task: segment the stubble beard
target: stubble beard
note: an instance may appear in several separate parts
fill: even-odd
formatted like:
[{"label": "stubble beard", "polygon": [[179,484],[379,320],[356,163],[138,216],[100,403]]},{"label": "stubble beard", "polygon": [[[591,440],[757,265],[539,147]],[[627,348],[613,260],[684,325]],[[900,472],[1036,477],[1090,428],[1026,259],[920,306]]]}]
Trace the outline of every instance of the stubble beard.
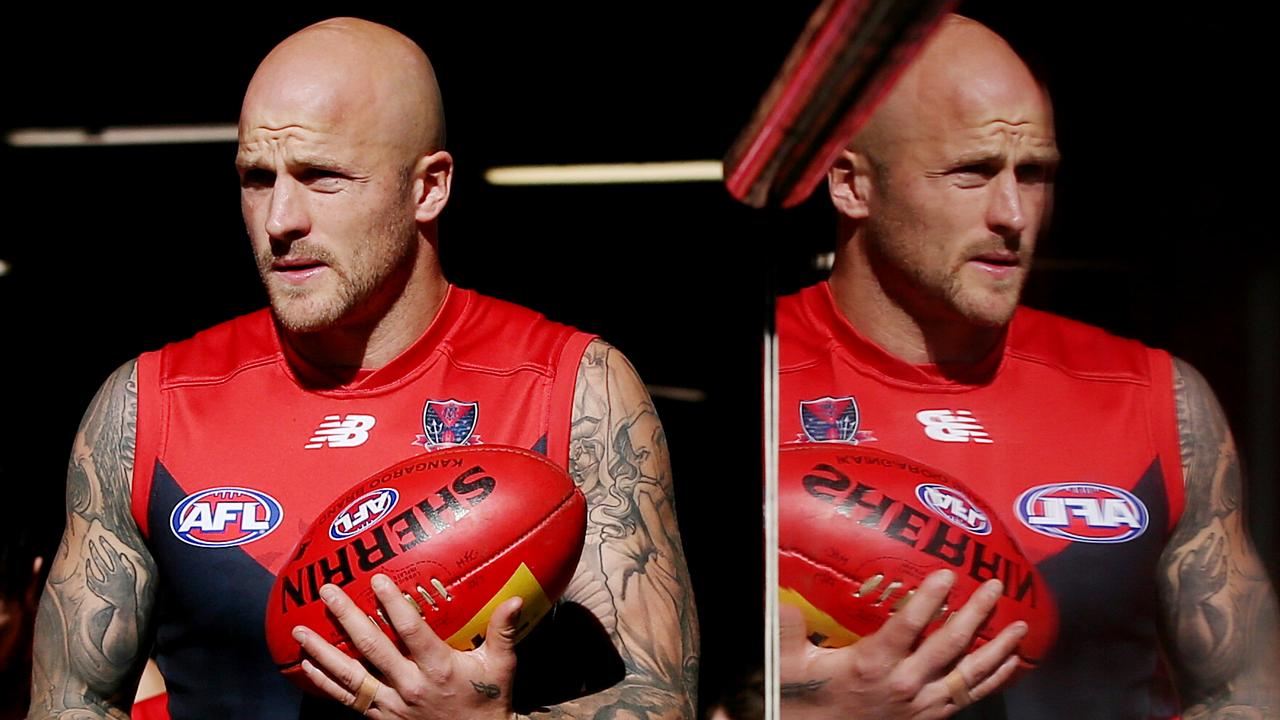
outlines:
[{"label": "stubble beard", "polygon": [[370,311],[377,311],[368,305],[387,285],[389,280],[413,262],[416,226],[411,219],[408,223],[389,220],[370,236],[370,241],[358,246],[346,264],[341,263],[334,253],[323,246],[300,241],[293,243],[290,250],[325,263],[325,276],[299,285],[293,285],[273,276],[271,268],[276,256],[269,248],[257,254],[257,263],[275,319],[287,332],[299,334],[313,333],[336,327]]},{"label": "stubble beard", "polygon": [[965,278],[979,271],[967,266],[963,257],[945,264],[932,262],[928,256],[935,246],[946,247],[925,240],[910,248],[894,241],[894,237],[924,237],[912,223],[879,222],[869,219],[866,228],[868,258],[885,294],[896,304],[917,318],[965,322],[976,327],[995,328],[1006,326],[1013,317],[1026,276],[1025,266],[1010,280],[989,282],[985,279]]}]

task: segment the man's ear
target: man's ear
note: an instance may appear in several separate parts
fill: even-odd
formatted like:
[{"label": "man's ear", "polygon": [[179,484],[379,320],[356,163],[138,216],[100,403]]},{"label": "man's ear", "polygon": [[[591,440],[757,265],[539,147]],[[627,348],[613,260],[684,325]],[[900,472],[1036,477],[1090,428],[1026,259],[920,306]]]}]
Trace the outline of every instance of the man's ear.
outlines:
[{"label": "man's ear", "polygon": [[872,166],[864,154],[845,148],[827,173],[829,194],[834,207],[843,216],[856,220],[864,220],[869,214],[868,201],[872,185],[871,178]]},{"label": "man's ear", "polygon": [[441,150],[418,158],[412,171],[414,199],[416,205],[415,220],[420,223],[432,222],[437,218],[447,203],[450,194],[453,168],[452,156],[446,151]]}]

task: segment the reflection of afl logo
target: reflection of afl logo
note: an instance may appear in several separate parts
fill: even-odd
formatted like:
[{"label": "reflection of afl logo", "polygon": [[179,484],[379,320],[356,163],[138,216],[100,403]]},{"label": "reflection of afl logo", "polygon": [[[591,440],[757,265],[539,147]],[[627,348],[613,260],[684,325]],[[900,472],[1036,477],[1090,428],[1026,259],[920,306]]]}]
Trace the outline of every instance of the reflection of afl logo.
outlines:
[{"label": "reflection of afl logo", "polygon": [[1130,492],[1110,486],[1093,483],[1060,483],[1030,488],[1015,501],[1015,511],[1024,525],[1036,532],[1052,537],[1087,543],[1121,543],[1140,536],[1147,528],[1149,512],[1141,500]]},{"label": "reflection of afl logo", "polygon": [[944,485],[928,483],[917,486],[916,491],[917,498],[927,507],[943,518],[976,535],[987,535],[991,533],[991,522],[987,517],[971,500],[958,490]]},{"label": "reflection of afl logo", "polygon": [[365,494],[349,503],[338,515],[330,526],[329,535],[332,540],[343,540],[353,536],[383,519],[393,510],[398,500],[398,492],[392,488],[383,488]]},{"label": "reflection of afl logo", "polygon": [[252,542],[270,533],[279,526],[283,516],[283,508],[276,499],[260,491],[237,487],[219,487],[205,490],[189,495],[174,507],[170,517],[171,530],[182,542],[201,547],[228,547]]}]

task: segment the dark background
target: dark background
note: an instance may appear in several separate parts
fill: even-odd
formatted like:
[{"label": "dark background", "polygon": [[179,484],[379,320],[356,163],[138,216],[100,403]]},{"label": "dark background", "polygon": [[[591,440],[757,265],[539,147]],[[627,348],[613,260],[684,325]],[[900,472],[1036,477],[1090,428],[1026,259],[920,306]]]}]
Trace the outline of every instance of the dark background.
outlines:
[{"label": "dark background", "polygon": [[[682,527],[704,629],[702,701],[711,701],[732,678],[759,661],[761,644],[760,493],[760,331],[769,276],[784,290],[810,280],[809,258],[832,245],[833,221],[821,195],[794,211],[750,210],[733,202],[718,184],[498,189],[481,180],[484,168],[507,164],[705,159],[721,157],[748,118],[816,2],[734,3],[652,2],[515,9],[500,3],[373,12],[368,4],[329,11],[287,12],[268,5],[133,14],[30,10],[9,15],[0,33],[6,78],[0,129],[236,122],[241,93],[259,59],[283,36],[321,17],[347,12],[388,23],[417,39],[433,59],[442,87],[458,176],[442,225],[442,253],[449,278],[604,336],[629,356],[648,383],[701,389],[705,402],[656,401],[670,437]],[[1056,214],[1029,286],[1027,301],[1166,348],[1196,364],[1217,389],[1234,426],[1253,482],[1253,532],[1274,573],[1280,541],[1276,531],[1280,385],[1280,256],[1271,224],[1276,151],[1266,110],[1275,68],[1262,35],[1270,21],[1224,3],[1182,10],[1159,4],[1115,10],[1119,4],[973,1],[961,10],[993,26],[1044,71],[1055,100],[1063,156]],[[101,380],[127,358],[264,303],[239,216],[232,143],[183,146],[0,150],[7,223],[0,251],[13,270],[0,280],[0,369],[9,386],[0,462],[23,510],[51,544],[60,530],[64,463],[80,415]]]}]

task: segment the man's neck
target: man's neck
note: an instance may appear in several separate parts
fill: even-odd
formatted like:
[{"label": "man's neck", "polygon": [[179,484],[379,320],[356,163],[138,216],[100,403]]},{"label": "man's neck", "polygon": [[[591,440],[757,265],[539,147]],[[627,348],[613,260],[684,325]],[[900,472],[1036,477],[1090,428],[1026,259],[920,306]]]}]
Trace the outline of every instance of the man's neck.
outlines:
[{"label": "man's neck", "polygon": [[837,308],[860,334],[893,356],[913,365],[933,364],[942,365],[971,364],[981,361],[1003,340],[1007,328],[975,325],[956,315],[944,312],[932,313],[924,308],[911,306],[885,287],[885,280],[877,276],[866,257],[845,257],[846,262],[837,262],[829,281]]},{"label": "man's neck", "polygon": [[344,384],[356,378],[361,370],[374,370],[384,367],[421,337],[439,312],[449,286],[438,269],[411,276],[396,296],[386,301],[386,310],[367,317],[360,317],[326,330],[312,333],[291,333],[282,330],[282,339],[297,371],[299,359],[308,370]]}]

